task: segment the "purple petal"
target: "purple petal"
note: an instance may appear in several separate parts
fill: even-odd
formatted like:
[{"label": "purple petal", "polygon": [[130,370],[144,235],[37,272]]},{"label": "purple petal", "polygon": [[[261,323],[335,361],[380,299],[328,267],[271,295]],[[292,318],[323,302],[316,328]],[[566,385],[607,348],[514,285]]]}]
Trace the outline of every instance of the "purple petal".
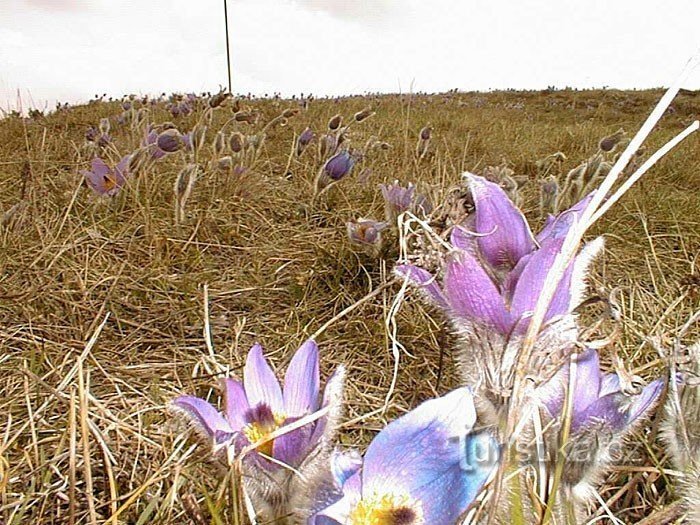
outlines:
[{"label": "purple petal", "polygon": [[357,451],[353,449],[346,451],[342,451],[338,449],[334,449],[330,459],[331,471],[334,481],[338,487],[343,487],[351,476],[360,470],[363,460],[361,456]]},{"label": "purple petal", "polygon": [[[292,467],[298,467],[309,453],[315,444],[311,442],[315,424],[310,423],[299,428],[286,433],[275,439],[273,445],[273,457],[278,460]],[[289,424],[295,421],[296,417],[285,420],[285,424]]]},{"label": "purple petal", "polygon": [[469,434],[477,418],[471,393],[468,388],[460,388],[442,397],[427,401],[390,424],[377,435],[367,449],[361,474],[363,497],[375,494],[405,494],[421,502],[424,522],[432,524],[452,524],[465,511],[480,489],[497,460],[497,448],[491,437],[486,434]]},{"label": "purple petal", "polygon": [[651,409],[653,409],[659,399],[664,387],[664,381],[660,380],[655,380],[645,387],[628,409],[627,419],[628,423],[633,423],[638,419],[646,417]]},{"label": "purple petal", "polygon": [[91,170],[95,175],[99,177],[103,177],[111,174],[111,169],[105,162],[105,161],[98,157],[95,157],[91,163]]},{"label": "purple petal", "polygon": [[262,403],[268,405],[274,413],[283,414],[284,406],[282,391],[273,371],[263,356],[263,349],[257,342],[251,349],[248,355],[244,369],[244,386],[249,405],[253,408]]},{"label": "purple petal", "polygon": [[575,412],[572,416],[571,429],[573,433],[578,433],[586,427],[590,425],[597,425],[601,424],[613,431],[618,431],[625,427],[627,420],[626,415],[622,409],[621,404],[624,397],[622,394],[610,394],[599,399],[580,412]]},{"label": "purple petal", "polygon": [[299,417],[318,410],[320,385],[319,368],[319,353],[315,341],[309,340],[304,343],[293,356],[286,373],[284,383],[284,402],[286,415],[292,417]]},{"label": "purple petal", "polygon": [[228,423],[222,416],[215,407],[206,401],[197,397],[184,395],[179,397],[172,401],[173,406],[184,411],[199,430],[203,432],[212,439],[215,439],[217,443],[222,441],[221,437],[233,435],[234,431]]},{"label": "purple petal", "polygon": [[500,186],[481,177],[470,175],[468,180],[475,206],[476,228],[477,233],[483,234],[477,241],[486,260],[495,268],[512,268],[525,255],[535,249],[535,243],[527,221],[521,211],[513,204]]},{"label": "purple petal", "polygon": [[434,275],[425,270],[413,265],[405,264],[407,265],[397,265],[394,270],[398,276],[404,278],[407,276],[411,281],[422,289],[431,300],[435,302],[438,307],[448,310],[449,306],[447,300],[439,286]]},{"label": "purple petal", "polygon": [[311,523],[315,523],[315,525],[339,524],[346,524],[350,514],[359,502],[361,498],[362,490],[362,484],[361,473],[359,470],[349,478],[342,488],[343,496],[333,504],[322,510],[312,518]]},{"label": "purple petal", "polygon": [[452,310],[458,317],[483,323],[497,328],[503,333],[509,332],[511,327],[510,318],[503,300],[496,286],[477,259],[465,251],[457,250],[448,255],[446,265],[444,281],[445,294]]},{"label": "purple petal", "polygon": [[[513,317],[517,319],[524,319],[528,313],[532,313],[548,279],[548,274],[561,250],[563,239],[550,238],[535,252],[522,263],[524,267],[516,267],[513,271],[514,275],[520,272],[514,290],[510,310]],[[569,312],[571,308],[571,295],[570,291],[573,263],[570,263],[557,287],[545,317],[546,321],[557,315],[562,315]]]},{"label": "purple petal", "polygon": [[247,424],[245,414],[250,408],[245,391],[241,382],[237,380],[229,378],[224,378],[222,382],[224,397],[224,406],[226,418],[231,426],[234,430],[240,430]]},{"label": "purple petal", "polygon": [[621,386],[619,377],[615,372],[610,374],[605,374],[602,380],[599,395],[599,397],[614,393],[619,393],[621,390]]},{"label": "purple petal", "polygon": [[542,230],[537,237],[537,242],[541,244],[551,236],[556,236],[565,237],[568,233],[569,229],[576,223],[581,215],[589,205],[595,193],[591,192],[580,201],[570,208],[560,213],[556,217],[549,215]]},{"label": "purple petal", "polygon": [[601,377],[599,357],[597,352],[593,349],[587,349],[576,358],[576,367],[573,396],[574,412],[585,410],[589,406],[599,398],[601,382]]}]

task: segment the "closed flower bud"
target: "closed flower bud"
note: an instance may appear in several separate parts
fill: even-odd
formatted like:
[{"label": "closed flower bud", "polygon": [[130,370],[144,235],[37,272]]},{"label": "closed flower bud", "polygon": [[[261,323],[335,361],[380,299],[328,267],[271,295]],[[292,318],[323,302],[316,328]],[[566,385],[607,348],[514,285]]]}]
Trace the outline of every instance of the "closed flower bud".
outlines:
[{"label": "closed flower bud", "polygon": [[426,141],[431,140],[432,128],[428,126],[425,127],[423,127],[420,131],[420,139]]},{"label": "closed flower bud", "polygon": [[245,139],[240,132],[234,132],[231,136],[229,140],[229,147],[233,153],[240,153],[244,147]]},{"label": "closed flower bud", "polygon": [[251,125],[255,124],[257,121],[257,115],[252,112],[242,111],[234,114],[234,120],[238,122],[244,122]]},{"label": "closed flower bud", "polygon": [[207,126],[205,125],[196,124],[192,130],[191,135],[192,150],[198,151],[203,145],[205,140]]},{"label": "closed flower bud", "polygon": [[340,152],[328,160],[323,169],[326,175],[334,181],[337,181],[343,178],[350,173],[355,163],[355,160],[349,152],[344,150]]},{"label": "closed flower bud", "polygon": [[156,142],[159,149],[167,153],[173,153],[183,148],[184,143],[178,129],[168,129],[162,132],[158,137]]},{"label": "closed flower bud", "polygon": [[220,106],[231,96],[230,93],[224,92],[223,91],[215,95],[210,98],[208,103],[211,108],[216,108]]},{"label": "closed flower bud", "polygon": [[613,134],[603,138],[599,144],[599,148],[604,152],[609,152],[615,149],[615,148],[624,136],[625,133],[623,129],[620,129]]},{"label": "closed flower bud", "polygon": [[341,126],[342,122],[342,116],[338,114],[334,116],[329,120],[328,125],[328,129],[332,131],[336,130]]},{"label": "closed flower bud", "polygon": [[218,156],[222,154],[226,147],[226,136],[223,131],[219,131],[216,135],[214,140],[213,147],[214,154]]},{"label": "closed flower bud", "polygon": [[233,161],[231,157],[230,156],[226,156],[218,159],[216,163],[217,169],[218,169],[222,171],[230,171],[233,167]]},{"label": "closed flower bud", "polygon": [[356,113],[355,112],[354,119],[356,122],[361,122],[367,119],[373,115],[374,115],[374,112],[370,109],[372,108],[366,108],[361,111]]}]

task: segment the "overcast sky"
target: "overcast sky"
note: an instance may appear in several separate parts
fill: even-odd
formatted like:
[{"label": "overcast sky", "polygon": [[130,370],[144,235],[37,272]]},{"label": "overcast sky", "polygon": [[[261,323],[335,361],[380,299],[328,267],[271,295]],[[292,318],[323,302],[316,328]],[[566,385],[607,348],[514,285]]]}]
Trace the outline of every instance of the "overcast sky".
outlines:
[{"label": "overcast sky", "polygon": [[[308,93],[337,95],[375,91],[388,92],[505,89],[556,86],[641,88],[668,85],[700,43],[700,0],[228,0],[234,91],[242,93]],[[121,94],[214,90],[226,82],[226,65],[223,0],[0,0],[0,108],[15,104],[18,88],[25,107],[58,100],[75,102],[92,98],[95,93]],[[686,87],[700,89],[700,71],[696,71]]]}]

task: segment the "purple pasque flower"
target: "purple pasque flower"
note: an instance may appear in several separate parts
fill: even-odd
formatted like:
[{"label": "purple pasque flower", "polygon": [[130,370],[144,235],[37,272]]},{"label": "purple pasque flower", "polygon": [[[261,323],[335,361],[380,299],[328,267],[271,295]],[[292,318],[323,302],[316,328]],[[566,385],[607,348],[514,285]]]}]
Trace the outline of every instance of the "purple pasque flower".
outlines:
[{"label": "purple pasque flower", "polygon": [[346,150],[342,150],[336,154],[327,161],[323,168],[324,173],[333,181],[339,181],[350,173],[354,166],[356,161],[352,154]]},{"label": "purple pasque flower", "polygon": [[181,133],[176,129],[172,128],[164,131],[159,134],[156,140],[157,147],[166,153],[173,153],[182,149],[185,145]]},{"label": "purple pasque flower", "polygon": [[376,245],[381,244],[381,231],[389,225],[385,222],[380,222],[369,219],[364,219],[360,218],[359,220],[347,222],[348,237],[353,244],[364,245]]},{"label": "purple pasque flower", "polygon": [[307,126],[298,137],[298,144],[304,147],[308,146],[312,142],[315,137],[315,134],[311,128]]},{"label": "purple pasque flower", "polygon": [[[491,327],[504,335],[521,335],[527,330],[529,319],[546,282],[547,276],[562,248],[566,235],[590,201],[591,195],[557,217],[549,217],[538,237],[534,237],[523,214],[512,202],[500,186],[481,177],[468,174],[468,184],[474,204],[474,212],[470,214],[464,224],[453,229],[451,239],[452,251],[446,255],[442,285],[438,285],[431,273],[412,265],[397,265],[396,270],[400,276],[406,276],[425,291],[430,299],[446,311],[454,321]],[[580,301],[585,285],[584,278],[587,265],[600,247],[600,242],[590,244],[568,267],[556,290],[545,317],[545,322],[569,313]]]},{"label": "purple pasque flower", "polygon": [[430,400],[386,426],[373,440],[366,451],[361,469],[350,476],[342,486],[342,496],[334,503],[316,514],[309,523],[317,524],[413,524],[452,525],[465,512],[480,490],[498,460],[498,450],[494,439],[486,432],[472,433],[476,415],[471,391],[464,386],[440,398]]},{"label": "purple pasque flower", "polygon": [[95,193],[101,196],[113,196],[117,194],[125,183],[129,172],[128,167],[131,156],[127,155],[121,159],[119,163],[114,167],[110,167],[104,160],[99,157],[95,157],[92,161],[90,170],[81,170],[87,184]]},{"label": "purple pasque flower", "polygon": [[[592,427],[598,431],[602,428],[612,433],[623,433],[636,422],[649,414],[656,404],[664,387],[664,381],[654,380],[634,395],[629,395],[623,392],[619,375],[615,373],[605,374],[601,372],[598,352],[593,349],[587,349],[574,358],[575,374],[571,396],[572,401],[571,418],[571,432],[575,435],[583,432]],[[560,417],[566,398],[572,366],[564,365],[552,379],[537,389],[535,393],[536,400],[542,403],[551,417]]]},{"label": "purple pasque flower", "polygon": [[[338,409],[339,400],[338,389],[342,387],[344,369],[340,367],[328,381],[321,400],[320,395],[319,355],[316,343],[310,339],[302,345],[294,355],[287,370],[282,388],[264,357],[262,347],[258,344],[254,345],[248,355],[242,381],[226,377],[222,382],[224,393],[222,413],[204,399],[185,395],[176,398],[172,403],[174,407],[184,412],[217,449],[221,447],[232,448],[234,453],[265,438],[273,432],[331,404],[331,412]],[[334,430],[329,423],[329,416],[324,416],[316,420],[260,445],[252,455],[264,469],[275,470],[280,466],[264,459],[260,454],[298,468],[304,460]]]},{"label": "purple pasque flower", "polygon": [[157,144],[159,133],[155,130],[151,129],[147,134],[142,141],[142,147],[148,148],[151,153],[151,158],[154,160],[160,159],[166,155],[166,152],[160,149]]},{"label": "purple pasque flower", "polygon": [[391,223],[395,222],[398,215],[411,209],[414,201],[416,187],[410,182],[407,187],[402,187],[398,180],[396,180],[390,185],[380,184],[380,188],[385,201],[385,206],[387,218]]}]

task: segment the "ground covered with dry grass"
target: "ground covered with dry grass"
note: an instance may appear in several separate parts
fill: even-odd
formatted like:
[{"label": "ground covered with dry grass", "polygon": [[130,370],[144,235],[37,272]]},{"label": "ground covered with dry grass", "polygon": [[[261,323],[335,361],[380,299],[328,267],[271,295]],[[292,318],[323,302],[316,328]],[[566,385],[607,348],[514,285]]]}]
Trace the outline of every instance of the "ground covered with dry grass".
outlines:
[{"label": "ground covered with dry grass", "polygon": [[[562,91],[365,97],[312,101],[302,111],[270,129],[255,159],[248,160],[243,174],[213,167],[211,145],[217,131],[232,117],[232,102],[215,110],[198,163],[202,167],[180,224],[175,224],[173,184],[188,159],[183,151],[161,159],[112,199],[97,199],[85,185],[80,171],[91,160],[84,147],[85,128],[112,117],[113,160],[137,148],[140,135],[128,124],[116,125],[119,102],[98,102],[28,119],[0,119],[0,314],[0,523],[185,523],[182,499],[195,496],[207,514],[223,491],[205,455],[164,406],[177,394],[186,392],[217,400],[216,378],[226,372],[240,374],[247,349],[257,340],[280,370],[301,342],[332,320],[319,337],[324,377],[340,362],[348,366],[347,410],[342,442],[362,446],[387,420],[455,385],[448,332],[443,318],[410,292],[395,318],[401,351],[396,387],[383,411],[395,366],[386,321],[400,282],[390,282],[398,250],[391,238],[378,259],[356,251],[347,239],[346,222],[361,217],[383,218],[384,206],[378,184],[396,179],[413,182],[437,204],[465,169],[479,174],[487,166],[508,165],[522,180],[523,207],[531,221],[541,221],[537,198],[543,174],[537,161],[559,151],[567,157],[552,169],[563,175],[598,150],[598,140],[620,128],[635,132],[662,92]],[[592,292],[613,299],[622,314],[620,321],[605,321],[599,330],[613,339],[602,355],[608,366],[618,354],[633,372],[649,379],[665,367],[651,339],[667,344],[700,302],[698,254],[700,247],[700,143],[693,136],[647,175],[595,228],[607,238],[606,253],[597,263]],[[607,482],[600,495],[621,519],[631,523],[674,500],[673,479],[652,423],[638,437],[637,450]],[[348,117],[369,106],[377,113],[349,131],[350,144],[362,147],[372,136],[390,146],[373,148],[347,177],[317,199],[312,199],[314,181],[322,160],[314,143],[299,158],[294,154],[295,138],[308,125],[320,134],[335,113]],[[682,92],[650,141],[648,153],[695,120],[700,101],[693,92]],[[243,110],[257,114],[257,123],[232,122],[225,129],[253,136],[285,109],[301,107],[295,100],[240,100]],[[172,121],[183,132],[191,130],[203,111],[173,119],[162,103],[149,109],[149,122]],[[428,124],[433,130],[429,152],[420,160],[415,153],[419,130]],[[601,317],[596,305],[583,311],[593,320]]]}]

